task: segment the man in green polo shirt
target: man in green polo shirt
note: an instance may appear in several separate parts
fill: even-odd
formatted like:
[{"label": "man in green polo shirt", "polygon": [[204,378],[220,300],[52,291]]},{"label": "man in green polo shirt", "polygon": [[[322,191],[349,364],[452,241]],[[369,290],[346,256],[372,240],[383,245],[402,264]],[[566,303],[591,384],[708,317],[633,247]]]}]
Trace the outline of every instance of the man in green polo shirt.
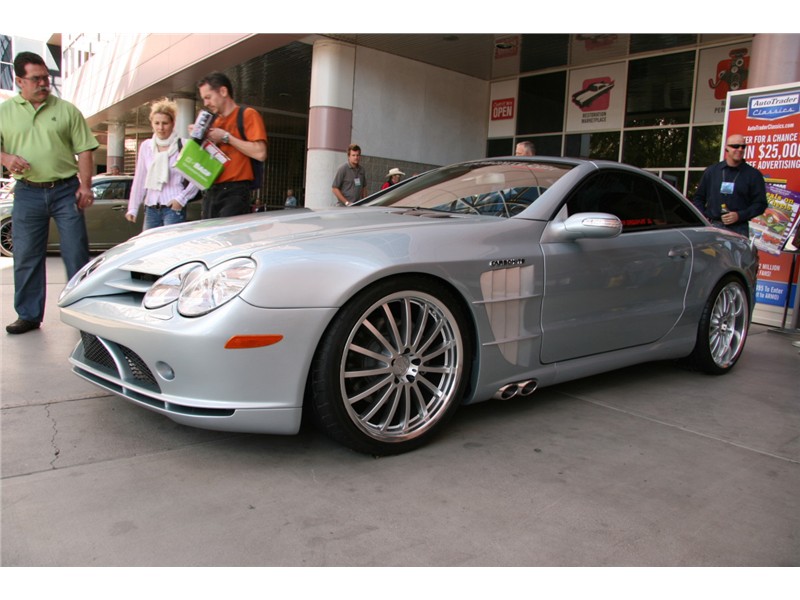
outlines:
[{"label": "man in green polo shirt", "polygon": [[93,202],[91,183],[93,164],[92,152],[99,146],[83,116],[75,106],[50,94],[50,75],[45,63],[39,55],[29,52],[20,52],[14,60],[15,81],[20,90],[20,94],[0,104],[0,162],[16,180],[13,216],[15,307],[19,319],[5,327],[8,333],[19,334],[39,328],[44,317],[46,281],[45,263],[49,221],[53,217],[59,230],[61,255],[70,278],[89,260],[88,241],[83,213]]}]

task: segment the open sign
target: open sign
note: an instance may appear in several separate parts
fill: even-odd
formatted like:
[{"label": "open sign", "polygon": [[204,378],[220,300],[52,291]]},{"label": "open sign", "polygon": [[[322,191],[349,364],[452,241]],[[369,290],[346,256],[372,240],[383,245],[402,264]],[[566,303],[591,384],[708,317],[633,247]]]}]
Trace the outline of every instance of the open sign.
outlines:
[{"label": "open sign", "polygon": [[514,116],[514,110],[515,98],[505,98],[507,99],[492,100],[491,120],[495,120],[512,119]]}]

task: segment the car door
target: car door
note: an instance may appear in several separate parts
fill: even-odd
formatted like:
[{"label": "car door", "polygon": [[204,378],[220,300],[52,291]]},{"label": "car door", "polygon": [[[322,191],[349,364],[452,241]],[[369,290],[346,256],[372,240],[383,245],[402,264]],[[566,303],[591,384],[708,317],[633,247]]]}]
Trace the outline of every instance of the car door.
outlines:
[{"label": "car door", "polygon": [[664,207],[658,182],[638,174],[625,171],[601,171],[584,182],[568,200],[564,208],[569,215],[587,212],[609,213],[619,217],[623,224],[622,234],[612,239],[582,239],[542,244],[545,266],[545,286],[542,307],[542,362],[551,363],[655,342],[669,332],[683,312],[685,293],[692,271],[692,250],[690,242]]},{"label": "car door", "polygon": [[131,223],[125,219],[132,181],[130,178],[113,179],[98,179],[92,185],[95,198],[94,204],[85,214],[90,247],[98,249],[111,247],[121,243],[142,231],[141,222]]},{"label": "car door", "polygon": [[[129,223],[125,217],[132,181],[131,177],[119,176],[121,177],[97,177],[93,180],[92,187],[94,198],[93,205],[84,211],[90,250],[104,250],[123,242],[142,231],[142,210],[136,223]],[[55,222],[51,219],[49,234],[48,251],[59,251],[60,238]]]}]

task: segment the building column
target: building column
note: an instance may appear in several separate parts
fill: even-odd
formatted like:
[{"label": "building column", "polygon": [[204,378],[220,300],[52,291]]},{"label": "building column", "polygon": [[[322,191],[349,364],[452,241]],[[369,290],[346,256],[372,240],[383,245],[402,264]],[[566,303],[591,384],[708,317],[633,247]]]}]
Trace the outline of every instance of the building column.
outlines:
[{"label": "building column", "polygon": [[188,126],[194,123],[196,116],[195,100],[194,96],[179,96],[177,95],[172,98],[177,105],[177,111],[175,129],[179,137],[186,139],[189,135]]},{"label": "building column", "polygon": [[351,141],[355,67],[355,45],[324,38],[315,42],[313,48],[311,75],[307,161],[305,191],[305,206],[312,208],[321,208],[338,205],[337,201],[331,190],[331,184],[336,171],[347,159],[346,150]]},{"label": "building column", "polygon": [[112,173],[116,166],[119,170],[120,175],[125,172],[124,157],[125,135],[125,124],[121,122],[108,122],[107,155],[106,164],[107,172]]},{"label": "building column", "polygon": [[748,88],[755,88],[800,81],[800,34],[756,34],[753,39],[751,58],[748,77]]}]

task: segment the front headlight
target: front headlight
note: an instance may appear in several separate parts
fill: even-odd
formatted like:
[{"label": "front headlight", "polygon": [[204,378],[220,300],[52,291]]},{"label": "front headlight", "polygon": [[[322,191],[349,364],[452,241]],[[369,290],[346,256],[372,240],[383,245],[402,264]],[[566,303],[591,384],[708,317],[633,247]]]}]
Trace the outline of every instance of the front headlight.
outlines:
[{"label": "front headlight", "polygon": [[190,263],[177,268],[160,278],[145,295],[144,304],[146,308],[159,308],[177,300],[178,311],[182,316],[191,317],[204,315],[223,305],[239,295],[253,277],[256,266],[254,261],[248,258],[238,258],[221,264],[208,271],[201,263]]},{"label": "front headlight", "polygon": [[206,271],[205,266],[201,263],[189,263],[175,269],[158,279],[146,294],[143,301],[145,308],[152,309],[160,308],[177,300],[185,284],[190,276],[194,273],[194,277],[200,276]]}]

